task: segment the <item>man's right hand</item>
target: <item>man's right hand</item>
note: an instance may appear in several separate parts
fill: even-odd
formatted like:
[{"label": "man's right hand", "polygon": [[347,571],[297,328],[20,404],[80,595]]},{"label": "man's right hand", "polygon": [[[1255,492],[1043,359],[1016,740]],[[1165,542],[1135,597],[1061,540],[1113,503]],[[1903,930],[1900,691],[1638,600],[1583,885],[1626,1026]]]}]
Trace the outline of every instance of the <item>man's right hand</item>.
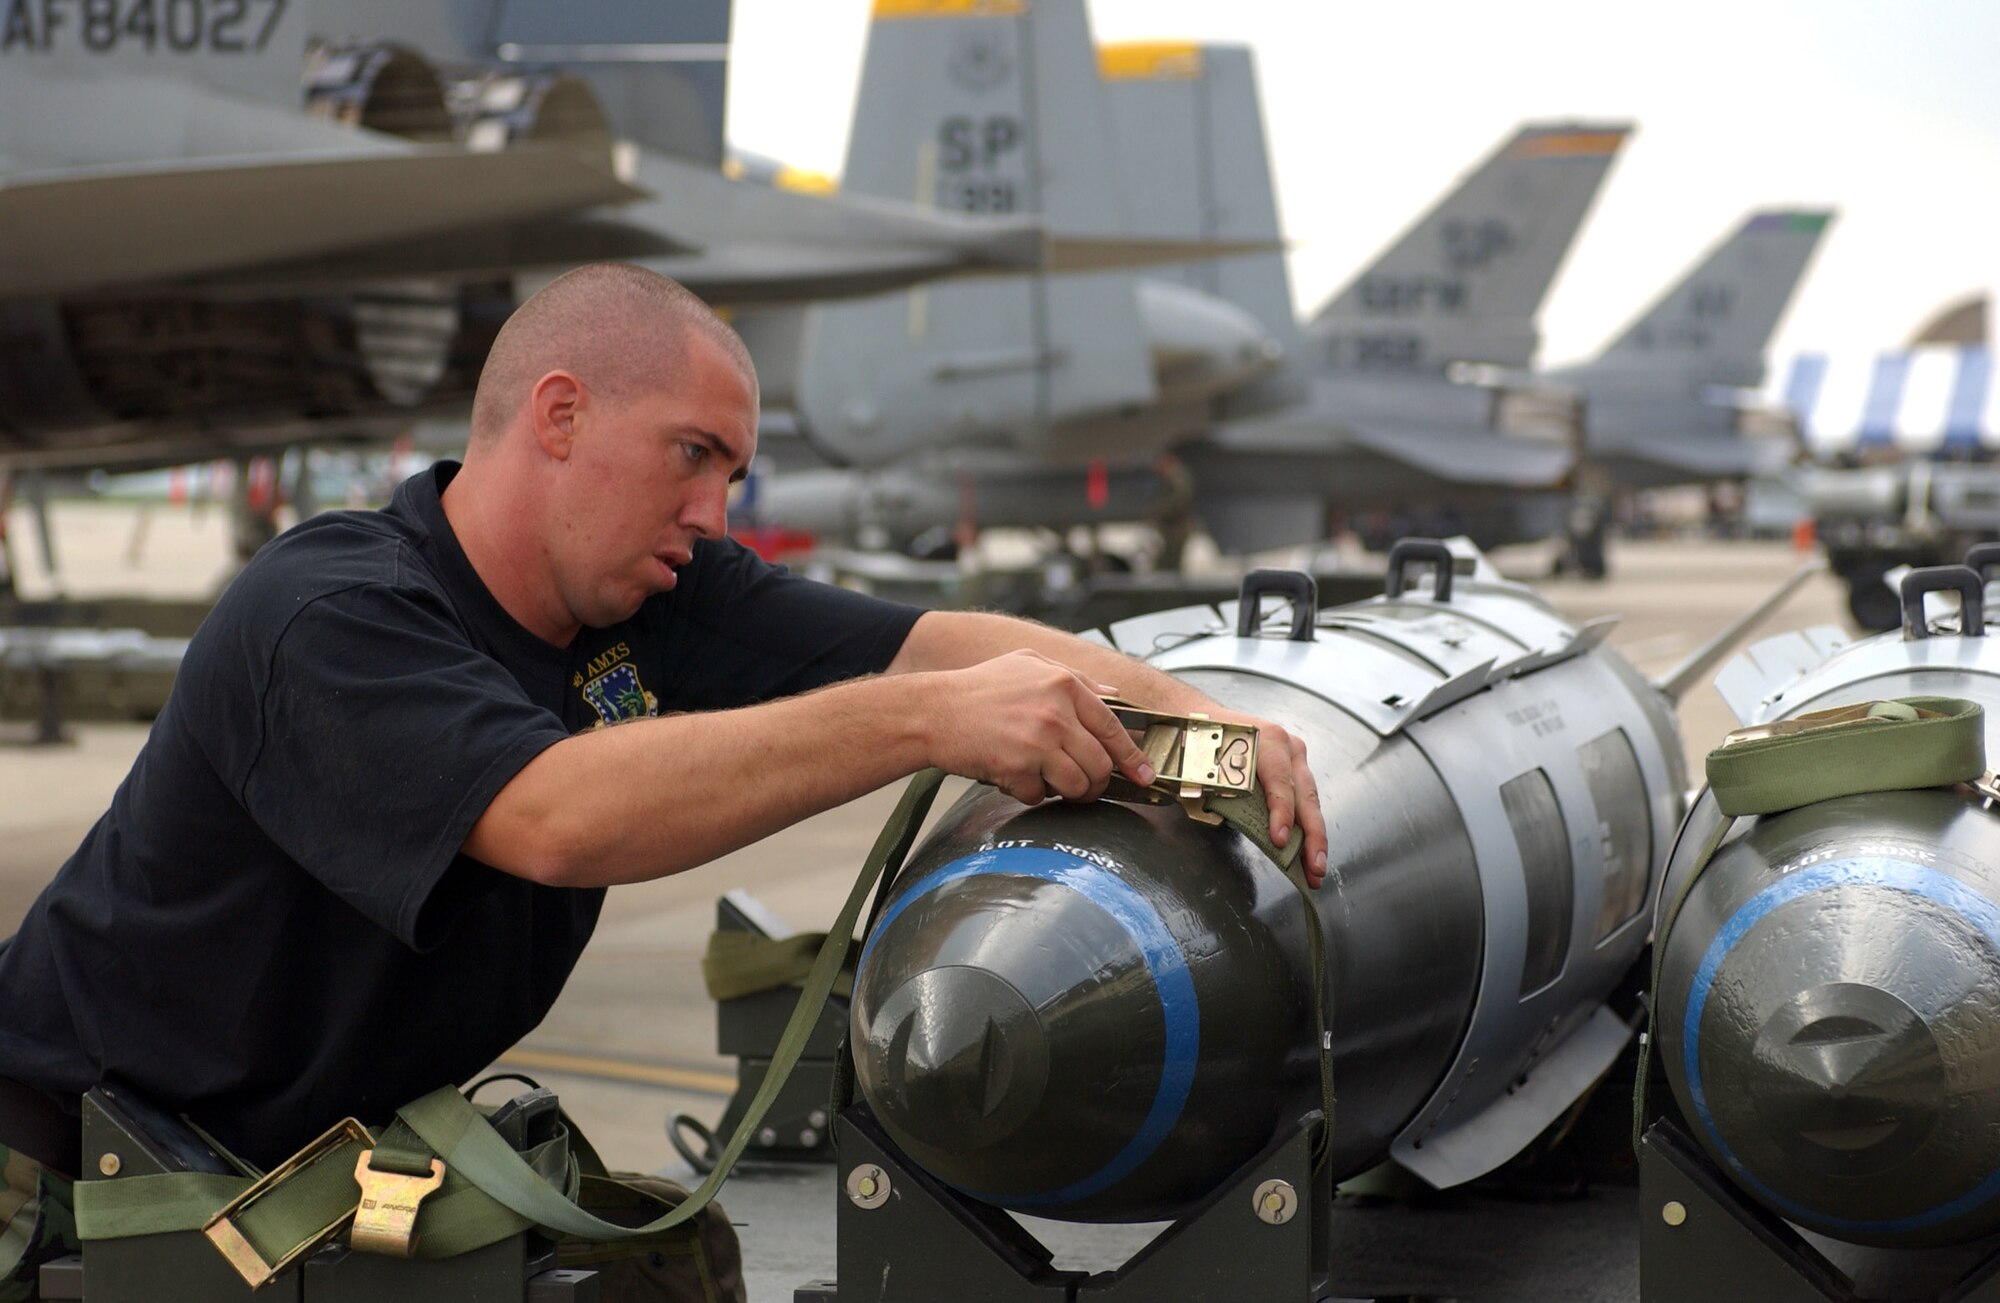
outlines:
[{"label": "man's right hand", "polygon": [[1073,801],[1093,801],[1103,792],[1114,770],[1143,787],[1152,781],[1153,772],[1136,743],[1099,696],[1112,690],[1092,683],[1065,666],[1035,651],[1015,651],[964,669],[939,673],[929,724],[931,762],[947,772],[987,782],[1025,804],[1037,804],[1055,795]]}]

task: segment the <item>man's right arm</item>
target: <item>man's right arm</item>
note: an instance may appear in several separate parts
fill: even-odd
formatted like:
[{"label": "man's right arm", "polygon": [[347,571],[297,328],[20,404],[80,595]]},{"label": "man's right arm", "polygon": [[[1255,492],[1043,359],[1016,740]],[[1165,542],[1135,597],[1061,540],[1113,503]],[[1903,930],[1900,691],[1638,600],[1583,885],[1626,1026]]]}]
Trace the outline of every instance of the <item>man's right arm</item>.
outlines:
[{"label": "man's right arm", "polygon": [[1132,781],[1150,781],[1138,748],[1085,681],[1070,670],[1034,652],[1018,652],[960,670],[890,675],[849,681],[813,693],[745,708],[642,720],[571,737],[546,748],[517,773],[490,802],[464,842],[464,853],[503,872],[552,886],[600,886],[655,878],[706,862],[928,766],[991,783],[1027,802],[1040,801],[1048,791],[1081,799],[1101,791],[1115,764]]}]

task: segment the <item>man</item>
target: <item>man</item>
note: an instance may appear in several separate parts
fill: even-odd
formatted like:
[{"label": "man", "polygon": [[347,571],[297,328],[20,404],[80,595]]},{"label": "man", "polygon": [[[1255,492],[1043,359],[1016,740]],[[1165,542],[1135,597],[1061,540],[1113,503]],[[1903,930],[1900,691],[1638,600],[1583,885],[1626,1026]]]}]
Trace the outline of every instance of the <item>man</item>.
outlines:
[{"label": "man", "polygon": [[[750,358],[733,332],[678,284],[633,267],[596,265],[565,275],[525,302],[497,336],[476,392],[465,464],[440,466],[402,485],[386,512],[322,515],[266,547],[227,591],[193,642],[168,705],[112,805],[0,953],[0,1144],[17,1151],[8,1182],[59,1222],[81,1092],[116,1080],[193,1119],[242,1157],[269,1168],[343,1115],[379,1120],[419,1094],[482,1069],[541,1021],[591,933],[607,886],[679,872],[928,766],[991,782],[1024,802],[1095,797],[1114,770],[1150,782],[1143,756],[1096,695],[1102,686],[1161,708],[1224,712],[1173,679],[1095,645],[1004,616],[916,611],[784,575],[725,537],[726,494],[754,456],[758,393]],[[1312,880],[1325,872],[1325,837],[1301,744],[1268,724],[1260,766],[1278,842],[1298,831]]]}]

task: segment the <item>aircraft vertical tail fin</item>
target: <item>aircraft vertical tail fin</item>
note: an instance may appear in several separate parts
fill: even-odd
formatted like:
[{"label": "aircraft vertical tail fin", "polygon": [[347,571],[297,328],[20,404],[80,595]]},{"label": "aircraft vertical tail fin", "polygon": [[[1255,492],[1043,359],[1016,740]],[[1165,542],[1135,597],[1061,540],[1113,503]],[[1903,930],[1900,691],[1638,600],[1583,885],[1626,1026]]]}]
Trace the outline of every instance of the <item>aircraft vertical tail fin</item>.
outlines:
[{"label": "aircraft vertical tail fin", "polygon": [[[1106,84],[1114,138],[1134,236],[1274,243],[1282,238],[1252,55],[1244,46],[1183,43],[1135,43],[1101,46],[1098,66]],[[1289,277],[1280,250],[1263,251],[1154,269],[1146,274],[1175,280],[1249,310],[1279,339],[1297,334]]]},{"label": "aircraft vertical tail fin", "polygon": [[[875,0],[842,184],[843,192],[971,213],[1035,213],[1053,233],[1121,238],[1129,227],[1083,0]],[[887,460],[924,445],[1046,430],[1065,416],[1147,402],[1155,392],[1131,274],[1026,276],[920,288],[888,298],[809,309],[798,398],[806,427],[824,452],[857,465]]]},{"label": "aircraft vertical tail fin", "polygon": [[1116,176],[1082,0],[875,0],[841,185],[845,192],[970,213],[1033,212],[1063,234],[1124,235],[1127,215],[1116,187],[1095,182]]},{"label": "aircraft vertical tail fin", "polygon": [[[1282,239],[1254,62],[1249,48],[1237,45],[1152,42],[1102,46],[1098,54],[1133,234],[1142,237],[1278,243]],[[1147,276],[1174,281],[1236,305],[1253,315],[1288,358],[1296,357],[1300,338],[1288,273],[1281,250],[1271,250],[1150,269]],[[1256,409],[1284,400],[1279,391],[1297,388],[1302,376],[1294,366],[1257,383],[1252,392],[1230,395],[1231,410]]]},{"label": "aircraft vertical tail fin", "polygon": [[1991,308],[1989,296],[1982,290],[1952,301],[1943,306],[1912,335],[1909,346],[1913,348],[1933,345],[1986,346],[1991,338],[1989,323]]},{"label": "aircraft vertical tail fin", "polygon": [[1753,214],[1680,280],[1661,295],[1583,371],[1646,372],[1696,389],[1708,385],[1756,387],[1765,381],[1765,350],[1834,214],[1827,210],[1770,210]]},{"label": "aircraft vertical tail fin", "polygon": [[1625,124],[1545,124],[1525,126],[1485,160],[1323,308],[1311,323],[1309,347],[1319,349],[1321,366],[1338,372],[1439,372],[1458,361],[1526,368],[1540,342],[1534,318],[1616,155],[1631,133]]}]

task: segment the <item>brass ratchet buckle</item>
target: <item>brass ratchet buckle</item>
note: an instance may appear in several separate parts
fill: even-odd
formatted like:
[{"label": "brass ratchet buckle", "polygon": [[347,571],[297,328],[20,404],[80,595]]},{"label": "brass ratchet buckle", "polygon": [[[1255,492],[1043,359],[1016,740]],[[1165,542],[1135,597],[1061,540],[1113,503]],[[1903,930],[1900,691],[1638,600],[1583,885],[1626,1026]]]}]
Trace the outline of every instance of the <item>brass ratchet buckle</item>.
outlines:
[{"label": "brass ratchet buckle", "polygon": [[413,1256],[415,1245],[415,1222],[421,1201],[441,1186],[446,1166],[440,1158],[431,1158],[429,1174],[420,1176],[376,1170],[370,1165],[374,1152],[371,1148],[359,1154],[354,1174],[362,1190],[349,1240],[353,1250],[405,1258]]},{"label": "brass ratchet buckle", "polygon": [[1142,787],[1114,773],[1104,795],[1113,800],[1160,804],[1179,803],[1191,819],[1208,824],[1220,824],[1223,818],[1207,809],[1207,800],[1214,794],[1250,794],[1256,774],[1258,731],[1256,727],[1216,721],[1201,713],[1178,715],[1146,709],[1113,697],[1102,698],[1123,727],[1141,736],[1140,748],[1156,773],[1152,784]]},{"label": "brass ratchet buckle", "polygon": [[236,1223],[236,1217],[283,1182],[351,1142],[372,1146],[373,1138],[357,1120],[348,1117],[268,1173],[217,1212],[202,1228],[203,1232],[253,1290],[261,1286],[336,1236],[352,1214],[350,1208],[303,1242],[286,1251],[274,1262],[267,1262],[260,1251],[248,1241]]}]

